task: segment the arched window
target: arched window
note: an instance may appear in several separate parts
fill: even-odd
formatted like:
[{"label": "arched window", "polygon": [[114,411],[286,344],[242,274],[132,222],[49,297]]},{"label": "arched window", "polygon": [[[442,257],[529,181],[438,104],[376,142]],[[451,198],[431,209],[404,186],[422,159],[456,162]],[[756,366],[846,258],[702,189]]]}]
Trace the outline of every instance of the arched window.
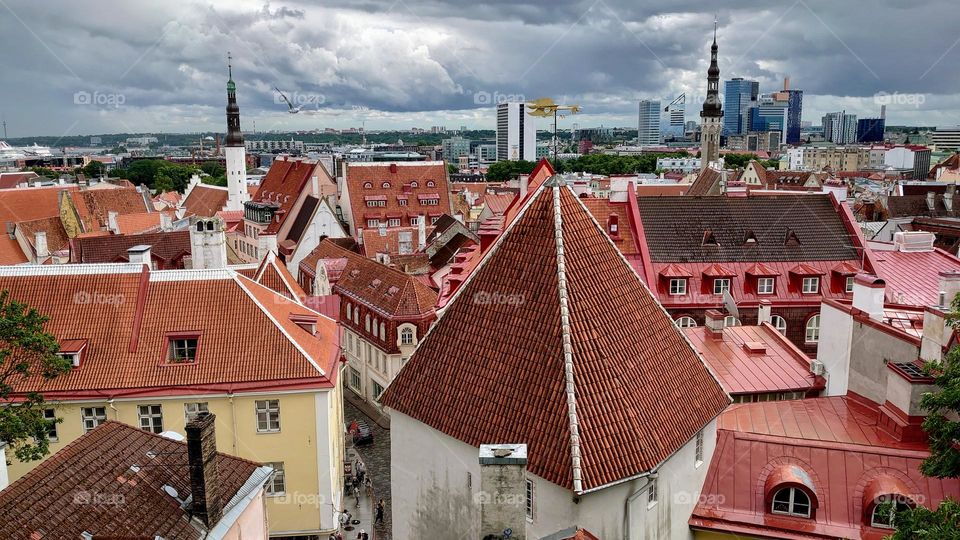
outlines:
[{"label": "arched window", "polygon": [[371,182],[365,182],[363,185],[364,189],[372,189],[373,185]]},{"label": "arched window", "polygon": [[427,181],[426,186],[426,187],[431,188],[435,187],[435,182],[431,181]]},{"label": "arched window", "polygon": [[354,324],[359,324],[359,309],[354,309],[354,315],[353,320]]},{"label": "arched window", "polygon": [[412,188],[416,188],[420,186],[419,185],[417,181],[411,181],[410,185]]},{"label": "arched window", "polygon": [[391,186],[389,182],[383,182],[382,184],[382,188],[390,188]]},{"label": "arched window", "polygon": [[386,335],[385,324],[381,321],[379,328],[379,333],[381,341],[386,339]]},{"label": "arched window", "polygon": [[818,314],[808,319],[805,329],[805,342],[810,343],[816,343],[819,341],[820,327],[820,315]]},{"label": "arched window", "polygon": [[365,317],[365,329],[368,333],[369,332],[371,328],[371,319],[369,314],[368,313]]},{"label": "arched window", "polygon": [[411,328],[404,328],[401,332],[401,345],[412,345],[414,341],[414,334]]},{"label": "arched window", "polygon": [[809,518],[811,514],[811,505],[809,495],[803,490],[796,487],[786,487],[777,491],[772,499],[771,512],[775,514],[782,514]]},{"label": "arched window", "polygon": [[676,326],[680,328],[687,328],[696,327],[697,325],[696,321],[692,317],[686,316],[680,316],[675,321]]},{"label": "arched window", "polygon": [[210,221],[207,221],[206,226],[207,231],[213,231],[214,229],[214,223],[211,219]]},{"label": "arched window", "polygon": [[910,509],[912,505],[907,497],[897,494],[887,494],[879,497],[871,512],[870,525],[874,527],[890,529],[894,529],[894,517],[896,513]]},{"label": "arched window", "polygon": [[196,224],[196,230],[199,232],[203,232],[204,230],[204,226],[203,221],[198,221]]},{"label": "arched window", "polygon": [[741,326],[741,322],[736,316],[729,315],[724,318],[724,327],[728,327]]},{"label": "arched window", "polygon": [[781,334],[786,335],[786,330],[787,326],[786,321],[782,316],[776,315],[771,316],[771,323]]},{"label": "arched window", "polygon": [[350,303],[346,303],[346,317],[348,320],[352,319],[352,307]]}]

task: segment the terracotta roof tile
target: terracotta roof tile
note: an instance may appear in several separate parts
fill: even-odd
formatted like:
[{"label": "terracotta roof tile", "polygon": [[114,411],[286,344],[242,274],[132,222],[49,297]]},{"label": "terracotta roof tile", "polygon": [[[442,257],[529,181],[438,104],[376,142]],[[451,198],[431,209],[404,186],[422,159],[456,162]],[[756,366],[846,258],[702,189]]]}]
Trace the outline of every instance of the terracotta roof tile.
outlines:
[{"label": "terracotta roof tile", "polygon": [[[450,199],[446,166],[443,162],[402,162],[398,163],[347,163],[344,171],[346,187],[349,194],[350,205],[355,237],[357,229],[367,229],[365,214],[376,214],[368,219],[388,219],[387,214],[402,216],[400,226],[410,225],[409,218],[413,216],[451,213],[452,209]],[[372,196],[385,198],[385,206],[366,207],[366,199]],[[435,205],[423,204],[422,195],[430,195],[439,203]],[[400,205],[400,199],[405,199],[406,205]]]},{"label": "terracotta roof tile", "polygon": [[[399,245],[401,234],[409,234],[410,238],[411,253],[417,251],[419,243],[419,226],[405,226],[407,227],[387,228],[382,236],[379,229],[364,229],[362,234],[363,240],[362,247],[366,257],[375,258],[378,253],[384,253],[393,255],[400,253]],[[425,236],[424,240],[431,235],[434,230],[434,226],[427,226],[425,229]]]},{"label": "terracotta roof tile", "polygon": [[[274,160],[267,174],[262,181],[253,200],[255,202],[275,204],[279,209],[278,215],[280,219],[274,219],[262,234],[275,234],[280,228],[289,215],[291,210],[317,169],[323,167],[317,162],[308,160],[287,158]],[[321,193],[329,194],[330,185],[325,181],[321,186]],[[325,174],[317,172],[319,178],[328,178]]]},{"label": "terracotta roof tile", "polygon": [[[529,470],[553,483],[578,491],[590,490],[652,469],[686,442],[730,402],[727,396],[671,321],[569,187],[552,187],[550,180],[528,198],[514,220],[462,286],[382,398],[383,404],[475,447],[492,440],[519,440],[528,443]],[[573,389],[578,439],[572,437],[567,386]],[[561,318],[563,294],[569,307],[569,319]],[[559,268],[558,249],[563,240],[563,271]],[[564,339],[569,339],[569,358],[564,353]],[[572,371],[572,382],[565,374],[567,364]]]},{"label": "terracotta roof tile", "polygon": [[36,248],[35,243],[35,235],[38,231],[46,233],[47,248],[49,253],[54,253],[69,248],[69,244],[70,240],[64,228],[60,217],[51,217],[17,223],[17,227],[23,234],[35,252]]},{"label": "terracotta roof tile", "polygon": [[[81,538],[84,531],[93,534],[95,538],[141,538],[200,539],[206,535],[181,505],[163,490],[164,486],[172,486],[184,499],[190,495],[190,479],[186,443],[176,441],[114,421],[109,421],[72,442],[5,489],[0,494],[0,537],[12,540],[28,540],[34,538]],[[257,470],[259,464],[218,452],[216,457],[218,474],[218,495],[225,507]],[[135,473],[131,466],[140,467]]]},{"label": "terracotta roof tile", "polygon": [[[161,215],[164,212],[156,211],[151,212],[135,213],[120,215],[116,218],[120,234],[134,234],[154,231],[160,228],[161,224]],[[171,220],[176,219],[170,211],[166,213],[171,216]]]},{"label": "terracotta roof tile", "polygon": [[206,185],[201,183],[194,186],[188,195],[181,203],[183,207],[187,209],[186,216],[194,215],[202,217],[212,217],[222,210],[226,204],[228,197],[228,189],[217,186]]},{"label": "terracotta roof tile", "polygon": [[74,238],[71,242],[72,246],[71,261],[77,263],[99,263],[122,262],[128,261],[127,250],[133,246],[142,245],[151,245],[151,254],[164,260],[171,261],[189,254],[191,250],[189,230],[180,231],[158,232],[135,234],[106,235]]},{"label": "terracotta roof tile", "polygon": [[143,195],[135,188],[105,188],[103,189],[89,189],[72,193],[73,202],[84,225],[85,230],[93,230],[108,226],[108,215],[111,211],[116,212],[120,215],[145,213],[153,208],[148,208]]}]

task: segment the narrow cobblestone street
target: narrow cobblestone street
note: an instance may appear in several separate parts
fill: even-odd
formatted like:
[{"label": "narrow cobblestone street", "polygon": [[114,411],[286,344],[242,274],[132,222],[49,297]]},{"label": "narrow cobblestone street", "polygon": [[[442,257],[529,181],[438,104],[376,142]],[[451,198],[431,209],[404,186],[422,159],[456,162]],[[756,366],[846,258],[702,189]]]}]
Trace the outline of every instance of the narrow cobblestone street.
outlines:
[{"label": "narrow cobblestone street", "polygon": [[[362,505],[369,504],[373,505],[382,498],[385,502],[384,523],[367,530],[374,540],[388,540],[392,538],[391,533],[392,529],[391,522],[392,511],[390,481],[390,430],[382,427],[352,403],[350,399],[344,398],[344,413],[347,426],[354,420],[363,421],[370,427],[374,435],[374,444],[353,447],[349,437],[347,442],[348,454],[351,447],[359,454],[366,466],[367,476],[372,479],[374,492],[373,501],[367,501],[365,497],[360,501]],[[349,536],[345,533],[344,540],[352,540],[353,536]],[[353,500],[352,496],[344,499],[349,503]]]}]

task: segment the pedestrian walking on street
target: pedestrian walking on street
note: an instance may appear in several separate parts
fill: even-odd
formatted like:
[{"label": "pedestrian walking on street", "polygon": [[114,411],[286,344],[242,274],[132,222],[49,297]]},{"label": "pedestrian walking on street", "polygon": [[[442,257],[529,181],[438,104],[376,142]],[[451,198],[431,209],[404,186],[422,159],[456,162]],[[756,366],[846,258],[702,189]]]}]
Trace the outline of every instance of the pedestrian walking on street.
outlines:
[{"label": "pedestrian walking on street", "polygon": [[358,486],[354,486],[353,490],[356,501],[356,507],[360,507],[360,491]]},{"label": "pedestrian walking on street", "polygon": [[372,480],[368,477],[367,477],[365,482],[365,486],[366,496],[370,499],[374,498],[373,497],[373,491]]},{"label": "pedestrian walking on street", "polygon": [[384,521],[384,517],[385,503],[383,498],[381,498],[378,503],[376,507],[376,513],[375,524],[380,524],[382,525]]}]

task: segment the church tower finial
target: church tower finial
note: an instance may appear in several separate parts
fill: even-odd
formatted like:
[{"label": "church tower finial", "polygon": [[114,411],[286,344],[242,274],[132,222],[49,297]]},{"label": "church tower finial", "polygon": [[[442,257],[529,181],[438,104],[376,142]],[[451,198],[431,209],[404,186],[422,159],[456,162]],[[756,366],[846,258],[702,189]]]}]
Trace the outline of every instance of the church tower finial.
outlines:
[{"label": "church tower finial", "polygon": [[232,78],[232,55],[228,51],[228,71],[226,115],[227,119],[227,131],[224,149],[227,173],[228,195],[226,210],[243,210],[243,203],[249,200],[249,194],[246,187],[246,164],[245,147],[240,124],[240,112],[236,96],[236,84]]},{"label": "church tower finial", "polygon": [[719,158],[719,151],[721,132],[721,122],[723,114],[719,96],[719,86],[720,72],[718,64],[718,46],[716,40],[718,23],[715,16],[714,33],[714,38],[711,48],[711,59],[707,74],[707,95],[702,107],[701,115],[701,169],[706,169],[711,162],[716,162]]},{"label": "church tower finial", "polygon": [[229,50],[228,52],[228,80],[232,80],[232,56]]}]

